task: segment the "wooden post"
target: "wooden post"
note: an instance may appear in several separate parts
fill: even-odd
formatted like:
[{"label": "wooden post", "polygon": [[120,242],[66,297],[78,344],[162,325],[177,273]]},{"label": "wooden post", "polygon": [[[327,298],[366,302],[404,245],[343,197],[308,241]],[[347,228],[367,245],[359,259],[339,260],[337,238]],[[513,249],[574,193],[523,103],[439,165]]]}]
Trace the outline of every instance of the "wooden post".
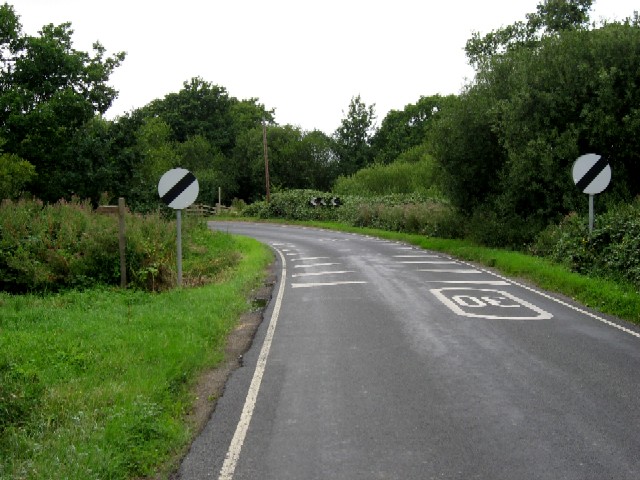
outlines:
[{"label": "wooden post", "polygon": [[266,202],[269,203],[270,201],[270,184],[269,173],[268,152],[267,143],[266,124],[263,118],[263,146],[264,150],[265,170],[266,194]]},{"label": "wooden post", "polygon": [[120,261],[121,284],[121,288],[126,288],[127,283],[126,274],[126,247],[125,224],[125,200],[122,196],[118,200],[119,231],[119,239]]}]

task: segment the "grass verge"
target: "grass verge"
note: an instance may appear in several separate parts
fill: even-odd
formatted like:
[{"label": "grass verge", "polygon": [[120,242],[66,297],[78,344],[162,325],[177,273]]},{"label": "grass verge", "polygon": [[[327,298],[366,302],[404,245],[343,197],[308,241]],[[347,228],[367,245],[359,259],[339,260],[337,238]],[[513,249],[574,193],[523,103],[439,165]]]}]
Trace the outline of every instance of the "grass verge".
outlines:
[{"label": "grass verge", "polygon": [[[187,445],[193,434],[192,427],[185,423],[185,416],[194,401],[189,391],[198,373],[222,361],[225,338],[241,315],[252,307],[247,300],[251,290],[262,284],[266,267],[273,259],[270,249],[252,240],[217,233],[204,236],[196,234],[192,253],[185,261],[185,277],[195,270],[200,287],[153,293],[102,288],[43,296],[32,295],[14,296],[0,293],[0,479],[122,479],[147,477]],[[202,280],[208,269],[203,264],[214,260],[209,252],[215,252],[228,263],[212,284]]]}]

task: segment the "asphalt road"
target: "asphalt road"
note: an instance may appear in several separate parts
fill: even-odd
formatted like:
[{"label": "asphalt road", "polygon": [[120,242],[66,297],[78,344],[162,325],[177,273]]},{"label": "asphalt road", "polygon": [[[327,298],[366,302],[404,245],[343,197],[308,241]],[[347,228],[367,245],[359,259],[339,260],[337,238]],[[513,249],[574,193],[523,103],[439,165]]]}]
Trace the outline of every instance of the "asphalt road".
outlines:
[{"label": "asphalt road", "polygon": [[208,425],[192,447],[179,472],[181,480],[202,479],[271,480],[356,479],[617,480],[640,480],[640,329],[488,271],[438,253],[368,237],[298,227],[216,222],[212,227],[256,238],[274,247],[279,265],[279,280],[252,349],[244,356],[244,367],[233,373]]}]

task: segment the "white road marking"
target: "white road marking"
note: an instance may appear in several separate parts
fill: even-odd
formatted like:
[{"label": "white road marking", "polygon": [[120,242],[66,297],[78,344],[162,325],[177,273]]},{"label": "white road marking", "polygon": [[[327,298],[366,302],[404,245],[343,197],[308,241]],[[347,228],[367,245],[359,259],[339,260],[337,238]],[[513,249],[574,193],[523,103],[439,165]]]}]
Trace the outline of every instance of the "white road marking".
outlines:
[{"label": "white road marking", "polygon": [[456,281],[434,280],[427,280],[426,283],[434,283],[457,284],[475,284],[496,285],[505,286],[512,285],[508,282],[499,280],[462,280]]},{"label": "white road marking", "polygon": [[437,255],[393,255],[394,258],[441,258],[441,256]]},{"label": "white road marking", "polygon": [[318,263],[314,264],[309,264],[299,265],[295,265],[294,268],[312,268],[322,266],[330,266],[339,265],[339,263]]},{"label": "white road marking", "polygon": [[339,281],[337,282],[315,283],[292,283],[292,288],[309,288],[323,286],[334,286],[354,284],[365,284],[369,282],[363,281]]},{"label": "white road marking", "polygon": [[[487,289],[477,289],[470,287],[447,287],[439,289],[430,290],[441,302],[458,315],[473,318],[478,318],[498,320],[547,320],[553,318],[553,315],[526,301],[504,291]],[[523,307],[536,314],[518,316],[506,314],[496,314],[495,309],[485,313],[481,310],[488,307],[495,307],[504,308],[509,312]],[[465,294],[447,296],[447,292],[461,292],[462,290]]]},{"label": "white road marking", "polygon": [[307,261],[316,260],[327,259],[331,257],[302,257],[294,260],[295,261]]},{"label": "white road marking", "polygon": [[286,281],[286,260],[284,256],[280,251],[276,249],[282,261],[282,269],[279,290],[276,298],[272,315],[259,356],[256,367],[247,395],[241,416],[232,439],[218,478],[220,480],[232,480],[253,413],[261,383],[266,366],[267,359],[271,346],[281,307]]},{"label": "white road marking", "polygon": [[[552,301],[582,314],[590,317],[600,322],[610,326],[635,337],[640,339],[640,333],[613,322],[605,319],[597,315],[572,305],[559,299],[540,291],[523,284],[514,281],[508,278],[490,271],[482,269],[482,271],[491,275],[509,282],[513,285],[520,287],[537,294]],[[460,262],[471,266],[472,265],[462,261]]]},{"label": "white road marking", "polygon": [[432,261],[434,260],[430,261],[424,260],[426,261],[401,261],[398,263],[405,264],[439,264],[444,265],[448,264],[449,265],[458,264],[458,262],[454,261],[440,260]]},{"label": "white road marking", "polygon": [[318,276],[334,274],[338,274],[355,273],[354,271],[325,271],[321,272],[311,272],[295,274],[292,275],[293,278],[300,277],[314,276]]},{"label": "white road marking", "polygon": [[484,273],[479,270],[475,269],[419,269],[416,271],[423,272],[448,273],[474,274]]}]

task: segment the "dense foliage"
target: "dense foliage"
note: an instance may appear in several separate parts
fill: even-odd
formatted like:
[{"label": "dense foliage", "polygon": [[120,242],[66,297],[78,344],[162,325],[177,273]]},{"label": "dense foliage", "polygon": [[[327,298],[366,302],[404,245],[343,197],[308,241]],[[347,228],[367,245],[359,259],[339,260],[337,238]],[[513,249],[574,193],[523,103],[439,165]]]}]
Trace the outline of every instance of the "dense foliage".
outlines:
[{"label": "dense foliage", "polygon": [[340,195],[377,196],[395,194],[409,194],[416,193],[436,198],[440,196],[438,177],[438,166],[436,160],[430,155],[425,152],[426,146],[422,145],[405,151],[398,156],[395,162],[388,164],[377,163],[369,167],[364,168],[350,176],[340,176],[334,184],[333,191]]},{"label": "dense foliage", "polygon": [[106,83],[113,70],[124,60],[124,53],[119,53],[111,57],[105,57],[105,48],[97,41],[93,46],[93,55],[75,50],[72,45],[72,32],[70,23],[44,25],[38,36],[22,34],[19,18],[12,7],[6,3],[0,7],[0,137],[6,141],[4,151],[18,156],[34,165],[39,175],[33,178],[30,191],[42,199],[56,200],[65,195],[74,186],[69,184],[66,174],[75,166],[75,151],[69,146],[80,141],[77,136],[87,122],[97,114],[105,113],[116,96],[116,91]]},{"label": "dense foliage", "polygon": [[590,236],[586,218],[573,214],[566,216],[559,224],[550,226],[541,234],[531,248],[532,253],[549,258],[568,267],[575,272],[631,283],[640,290],[640,199],[629,204],[616,206],[598,217],[593,231]]},{"label": "dense foliage", "polygon": [[[36,201],[21,200],[16,202],[7,200],[0,204],[0,290],[13,292],[56,291],[62,289],[93,286],[97,284],[110,285],[120,285],[120,276],[118,220],[116,216],[95,214],[89,202],[63,201],[51,205]],[[128,286],[135,288],[150,290],[160,290],[175,285],[176,245],[175,223],[167,221],[157,214],[127,214],[125,219],[126,229],[126,257]],[[210,260],[208,271],[196,272],[197,279],[189,280],[201,282],[206,277],[211,278],[234,262],[233,258],[220,257]],[[186,220],[183,229],[185,263],[193,253],[190,249],[191,237],[202,234],[203,226]],[[211,235],[205,228],[204,235]]]},{"label": "dense foliage", "polygon": [[[462,218],[445,203],[420,194],[370,195],[365,196],[349,195],[341,196],[313,190],[290,190],[283,192],[277,192],[273,194],[270,202],[256,202],[244,209],[242,214],[262,219],[277,218],[300,221],[332,221],[360,227],[367,227],[450,238],[455,238],[463,235],[464,227]],[[319,199],[318,205],[312,205],[312,199]],[[333,199],[338,199],[339,205],[332,205]]]},{"label": "dense foliage", "polygon": [[434,126],[429,132],[430,145],[445,174],[443,185],[451,201],[462,210],[494,223],[494,243],[518,245],[529,241],[544,227],[572,211],[585,211],[586,197],[573,185],[570,173],[572,164],[580,155],[593,152],[605,156],[613,169],[613,179],[607,193],[603,194],[604,203],[627,202],[640,192],[640,185],[637,181],[640,165],[640,26],[638,18],[621,23],[609,23],[589,29],[585,16],[592,1],[548,0],[540,5],[536,14],[529,15],[526,23],[520,22],[482,37],[476,35],[467,45],[468,56],[477,66],[476,81],[438,114]]}]

